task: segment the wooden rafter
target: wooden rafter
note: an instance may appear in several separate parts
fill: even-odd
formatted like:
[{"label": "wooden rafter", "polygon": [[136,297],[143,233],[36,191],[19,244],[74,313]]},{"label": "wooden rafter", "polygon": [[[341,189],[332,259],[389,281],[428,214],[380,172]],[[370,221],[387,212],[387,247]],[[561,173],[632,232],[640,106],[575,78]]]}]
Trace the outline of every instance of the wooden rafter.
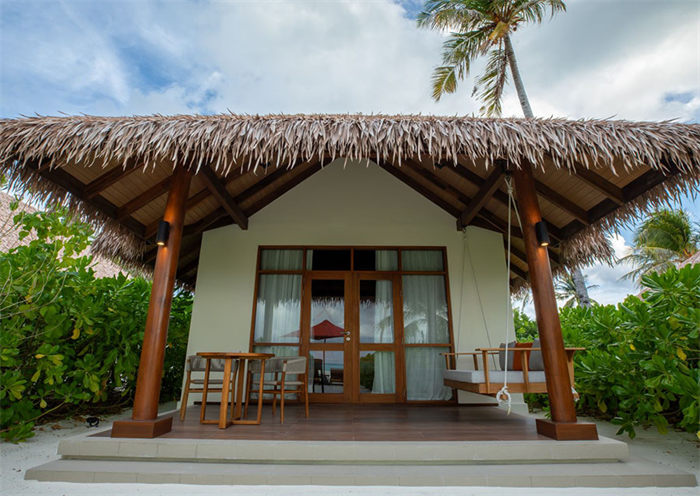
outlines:
[{"label": "wooden rafter", "polygon": [[577,177],[619,205],[622,205],[625,201],[623,190],[598,174],[580,164],[576,164],[574,177]]},{"label": "wooden rafter", "polygon": [[248,227],[248,216],[242,210],[238,204],[231,196],[222,182],[211,168],[204,166],[201,170],[203,180],[211,193],[221,205],[226,212],[238,225],[241,229],[246,230]]},{"label": "wooden rafter", "polygon": [[118,208],[113,203],[98,195],[92,198],[87,198],[84,196],[83,189],[85,185],[76,178],[62,169],[58,168],[41,170],[36,166],[27,162],[27,167],[31,168],[40,175],[52,181],[67,191],[75,197],[83,201],[87,204],[102,211],[108,216],[114,218],[129,231],[140,239],[144,238],[144,225],[130,217],[119,219],[116,215]]},{"label": "wooden rafter", "polygon": [[133,163],[124,167],[116,166],[100,176],[85,185],[84,190],[84,198],[91,199],[100,193],[137,170],[139,169],[139,163]]},{"label": "wooden rafter", "polygon": [[168,192],[172,180],[172,176],[168,176],[152,186],[145,191],[130,200],[125,204],[119,208],[116,214],[116,218],[119,220],[126,218],[134,212],[144,207],[154,200]]},{"label": "wooden rafter", "polygon": [[442,198],[431,190],[406,173],[401,167],[396,166],[379,162],[378,165],[435,204],[447,212],[454,217],[458,217],[460,213],[460,209]]},{"label": "wooden rafter", "polygon": [[[299,184],[321,170],[326,164],[330,163],[330,159],[326,159],[310,165],[294,176],[278,185],[270,192],[246,208],[246,213],[250,216],[262,209]],[[279,180],[272,184],[279,184]]]},{"label": "wooden rafter", "polygon": [[590,218],[588,212],[574,203],[545,184],[535,179],[535,187],[538,194],[549,202],[562,209],[586,225],[590,224]]},{"label": "wooden rafter", "polygon": [[461,213],[458,219],[458,229],[465,227],[476,217],[484,206],[500,186],[504,178],[504,170],[496,165],[495,169],[480,186],[477,193]]}]

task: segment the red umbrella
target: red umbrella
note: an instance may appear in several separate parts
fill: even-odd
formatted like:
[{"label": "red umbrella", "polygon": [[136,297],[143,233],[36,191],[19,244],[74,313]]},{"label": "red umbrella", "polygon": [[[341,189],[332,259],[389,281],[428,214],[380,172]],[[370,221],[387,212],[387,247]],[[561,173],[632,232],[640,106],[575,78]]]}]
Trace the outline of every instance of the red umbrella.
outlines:
[{"label": "red umbrella", "polygon": [[[312,327],[312,331],[311,338],[315,340],[323,340],[345,336],[345,330],[329,321],[330,320],[326,319]],[[300,331],[298,330],[287,334],[283,337],[297,337],[300,335]]]}]

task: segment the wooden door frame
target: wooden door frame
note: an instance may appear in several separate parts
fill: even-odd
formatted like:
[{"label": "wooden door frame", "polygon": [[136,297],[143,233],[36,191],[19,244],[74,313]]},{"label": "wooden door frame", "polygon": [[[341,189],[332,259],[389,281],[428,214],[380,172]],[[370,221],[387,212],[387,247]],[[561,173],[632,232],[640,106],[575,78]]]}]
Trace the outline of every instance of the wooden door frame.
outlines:
[{"label": "wooden door frame", "polygon": [[[355,290],[355,282],[359,275],[372,279],[390,279],[394,281],[393,287],[395,330],[395,365],[397,374],[396,381],[396,402],[407,403],[407,396],[405,352],[407,347],[419,346],[447,347],[454,353],[456,345],[454,334],[449,270],[447,256],[447,247],[431,245],[420,246],[378,245],[259,245],[257,250],[256,271],[252,304],[249,346],[250,352],[259,346],[286,346],[298,348],[300,356],[309,356],[310,346],[307,338],[310,327],[310,305],[305,305],[310,293],[310,280],[315,278],[336,279],[346,278],[345,318],[348,323],[348,309],[352,307],[357,313],[358,338],[352,341],[359,343],[359,302],[356,306],[350,299],[359,296],[359,287]],[[407,275],[439,275],[444,277],[450,344],[404,344],[403,301],[403,277]],[[298,343],[277,342],[263,343],[256,343],[254,336],[260,276],[264,274],[302,275],[302,296],[300,318],[300,338]],[[398,255],[398,265],[396,270],[388,271],[367,271],[355,270],[354,250],[396,250]],[[322,271],[307,269],[307,250],[350,250],[350,270],[328,270]],[[415,250],[440,250],[443,256],[443,271],[404,271],[402,265],[402,252]],[[274,250],[302,250],[302,268],[297,270],[260,270],[262,250]],[[344,391],[340,398],[324,397],[312,392],[309,399],[315,402],[353,402],[342,398],[346,395]],[[457,402],[457,394],[450,400],[423,401],[412,400],[410,404],[448,404]],[[345,370],[344,375],[344,383],[347,379],[346,374],[351,373],[350,380],[359,380],[359,372]],[[368,396],[372,394],[368,392],[362,402],[385,401],[380,398],[374,400]],[[359,350],[353,350],[358,358],[354,360],[359,368]],[[345,383],[351,386],[350,382]]]},{"label": "wooden door frame", "polygon": [[354,366],[351,356],[353,340],[348,343],[344,338],[343,343],[326,343],[312,344],[309,335],[311,328],[311,289],[313,280],[344,280],[344,327],[347,331],[348,324],[354,325],[352,317],[353,310],[351,301],[352,291],[352,271],[306,271],[302,277],[301,323],[300,344],[299,342],[300,356],[310,357],[310,352],[319,349],[343,352],[343,393],[309,393],[310,402],[327,403],[352,403],[353,390]]},{"label": "wooden door frame", "polygon": [[[401,301],[401,274],[397,272],[381,271],[354,271],[352,275],[353,285],[352,289],[353,293],[354,326],[358,329],[353,340],[352,351],[356,369],[355,374],[356,386],[353,390],[353,401],[359,403],[405,403],[405,372],[403,338],[403,319]],[[392,343],[361,343],[359,330],[360,326],[360,284],[362,280],[388,281],[392,282],[392,296],[394,335]],[[360,353],[364,351],[389,351],[394,352],[395,394],[386,394],[361,393],[359,388]]]}]

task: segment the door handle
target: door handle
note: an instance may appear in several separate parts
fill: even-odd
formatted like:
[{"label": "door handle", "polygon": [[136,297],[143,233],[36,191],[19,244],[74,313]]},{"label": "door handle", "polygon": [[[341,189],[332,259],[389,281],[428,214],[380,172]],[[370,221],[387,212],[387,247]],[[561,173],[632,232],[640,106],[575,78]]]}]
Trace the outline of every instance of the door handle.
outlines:
[{"label": "door handle", "polygon": [[345,337],[345,341],[350,341],[351,339],[351,331],[349,330],[345,330],[344,333]]}]

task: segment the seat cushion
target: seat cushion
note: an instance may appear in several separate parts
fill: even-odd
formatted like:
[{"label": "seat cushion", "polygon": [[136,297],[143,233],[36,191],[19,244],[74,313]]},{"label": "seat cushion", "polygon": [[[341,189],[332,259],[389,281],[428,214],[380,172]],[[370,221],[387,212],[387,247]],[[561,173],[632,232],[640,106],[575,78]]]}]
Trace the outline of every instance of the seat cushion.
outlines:
[{"label": "seat cushion", "polygon": [[[483,370],[443,370],[443,378],[459,382],[472,383],[485,383],[485,376]],[[524,383],[523,371],[508,371],[508,382],[515,383]],[[489,379],[490,383],[503,383],[505,375],[505,371],[489,371]],[[545,375],[544,371],[530,371],[528,375],[529,382],[545,382]]]},{"label": "seat cushion", "polygon": [[[543,371],[544,367],[543,358],[541,350],[531,351],[530,355],[528,368],[532,371]],[[541,347],[539,339],[535,339],[532,346],[534,348],[539,348]]]}]

